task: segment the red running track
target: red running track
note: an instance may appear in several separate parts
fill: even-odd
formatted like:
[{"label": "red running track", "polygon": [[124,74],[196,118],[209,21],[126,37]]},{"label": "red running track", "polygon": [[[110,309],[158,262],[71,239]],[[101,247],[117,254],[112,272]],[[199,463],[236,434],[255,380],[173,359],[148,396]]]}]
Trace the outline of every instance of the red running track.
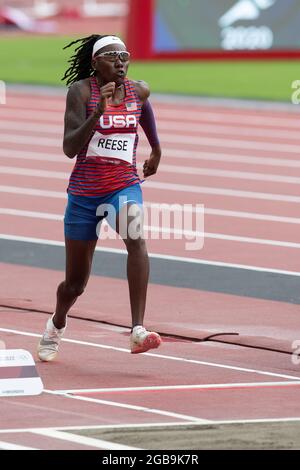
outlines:
[{"label": "red running track", "polygon": [[[181,288],[150,285],[147,320],[150,326],[165,333],[163,347],[155,353],[136,357],[128,356],[129,310],[126,281],[93,276],[86,291],[73,310],[66,339],[85,343],[65,342],[57,363],[37,365],[47,391],[39,397],[9,398],[0,404],[2,420],[0,440],[18,446],[45,448],[95,448],[95,442],[67,442],[47,429],[69,426],[80,426],[193,422],[300,418],[299,401],[299,366],[292,361],[292,342],[300,338],[298,305]],[[299,271],[299,219],[300,146],[298,114],[290,112],[220,108],[193,104],[183,124],[180,116],[186,115],[186,102],[167,104],[154,99],[159,130],[165,151],[159,173],[144,184],[144,196],[147,203],[205,204],[205,242],[202,250],[186,251],[185,240],[148,240],[149,252],[159,254],[275,270],[284,270],[296,275]],[[62,125],[64,97],[9,93],[6,106],[0,107],[0,151],[1,237],[22,237],[63,241],[62,219],[65,203],[65,191],[68,176],[73,164],[61,152]],[[43,330],[46,318],[41,311],[52,312],[56,284],[61,280],[62,272],[2,263],[0,276],[3,290],[0,335],[7,348],[25,348],[35,354],[37,336]],[[139,159],[140,165],[150,152],[142,135]],[[220,336],[201,342],[174,339],[174,335],[206,339],[217,332]],[[101,247],[123,248],[119,240],[102,240]],[[265,338],[271,338],[279,352],[264,350]],[[238,333],[244,340],[243,346],[231,343],[239,339],[229,333]],[[45,433],[32,434],[32,429],[42,424]],[[9,429],[26,429],[22,432],[5,432]],[[170,386],[182,386],[173,390],[165,390]],[[164,387],[149,391],[144,387]],[[64,396],[56,394],[62,390],[68,391]],[[114,303],[115,291],[120,294]],[[129,387],[139,390],[122,390]],[[97,391],[73,391],[101,389]]]}]

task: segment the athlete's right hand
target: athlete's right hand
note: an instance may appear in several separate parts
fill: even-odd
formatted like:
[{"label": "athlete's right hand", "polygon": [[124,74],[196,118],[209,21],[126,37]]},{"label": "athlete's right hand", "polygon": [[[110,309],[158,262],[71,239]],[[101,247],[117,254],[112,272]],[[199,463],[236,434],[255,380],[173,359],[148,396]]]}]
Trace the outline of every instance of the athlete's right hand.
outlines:
[{"label": "athlete's right hand", "polygon": [[115,82],[110,82],[100,88],[100,99],[97,105],[96,110],[96,114],[102,115],[105,111],[107,107],[107,103],[108,99],[112,97],[114,95],[116,86]]}]

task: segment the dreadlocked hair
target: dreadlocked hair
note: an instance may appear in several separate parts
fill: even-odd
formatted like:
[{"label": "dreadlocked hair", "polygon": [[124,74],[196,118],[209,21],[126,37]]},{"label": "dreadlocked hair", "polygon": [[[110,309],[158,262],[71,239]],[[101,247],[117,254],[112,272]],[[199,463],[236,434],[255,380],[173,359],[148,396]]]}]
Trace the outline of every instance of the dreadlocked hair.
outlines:
[{"label": "dreadlocked hair", "polygon": [[83,38],[78,39],[70,43],[63,48],[64,49],[71,47],[72,45],[80,43],[80,44],[75,50],[75,52],[67,62],[70,63],[70,67],[66,71],[64,75],[61,80],[66,80],[66,85],[69,86],[75,82],[94,75],[94,71],[92,67],[91,62],[93,47],[96,41],[108,35],[94,35],[96,34]]}]

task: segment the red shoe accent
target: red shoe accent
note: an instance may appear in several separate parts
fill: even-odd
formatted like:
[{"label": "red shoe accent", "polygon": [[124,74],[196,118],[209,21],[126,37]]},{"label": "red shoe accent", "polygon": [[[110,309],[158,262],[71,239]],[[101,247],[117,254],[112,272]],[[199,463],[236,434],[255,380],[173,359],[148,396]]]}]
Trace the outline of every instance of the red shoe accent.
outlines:
[{"label": "red shoe accent", "polygon": [[157,333],[151,332],[153,333],[149,333],[141,345],[137,346],[131,352],[132,354],[136,354],[145,352],[151,349],[155,349],[159,347],[162,342],[161,338]]}]

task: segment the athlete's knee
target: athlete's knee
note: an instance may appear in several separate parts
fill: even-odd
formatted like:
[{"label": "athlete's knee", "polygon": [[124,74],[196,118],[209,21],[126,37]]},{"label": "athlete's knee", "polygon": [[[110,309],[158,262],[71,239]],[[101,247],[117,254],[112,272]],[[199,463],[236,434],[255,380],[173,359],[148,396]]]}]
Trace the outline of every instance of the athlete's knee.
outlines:
[{"label": "athlete's knee", "polygon": [[67,297],[76,298],[82,295],[84,291],[86,286],[86,282],[80,281],[74,281],[72,282],[65,282],[64,285],[64,292],[69,296]]},{"label": "athlete's knee", "polygon": [[142,238],[132,239],[134,238],[127,238],[127,240],[125,242],[128,253],[129,254],[147,254],[147,249],[145,240]]}]

